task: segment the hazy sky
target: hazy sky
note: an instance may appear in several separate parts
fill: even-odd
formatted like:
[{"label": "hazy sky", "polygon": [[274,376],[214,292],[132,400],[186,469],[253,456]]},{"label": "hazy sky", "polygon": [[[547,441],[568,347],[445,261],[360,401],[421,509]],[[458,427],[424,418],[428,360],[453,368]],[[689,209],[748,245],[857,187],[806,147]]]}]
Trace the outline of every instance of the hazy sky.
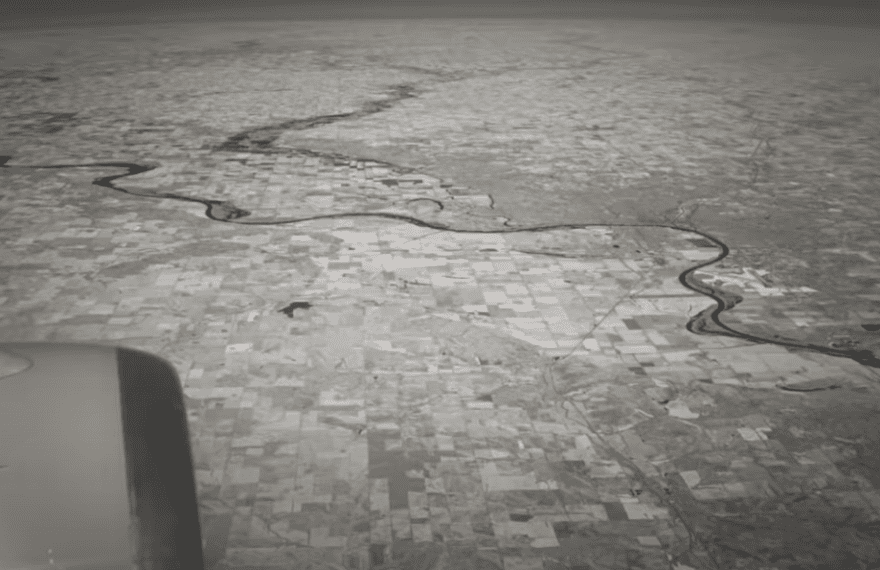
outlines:
[{"label": "hazy sky", "polygon": [[[48,19],[78,21],[95,17],[102,22],[136,21],[147,14],[162,19],[186,19],[219,17],[250,19],[281,18],[362,18],[495,16],[500,17],[570,17],[618,14],[622,16],[709,15],[736,12],[777,19],[838,20],[842,18],[864,23],[880,14],[876,0],[631,0],[624,1],[606,0],[457,0],[453,1],[403,0],[206,0],[199,2],[182,2],[175,0],[5,0],[0,3],[0,19],[6,23]],[[831,6],[850,6],[848,10],[830,10]]]}]

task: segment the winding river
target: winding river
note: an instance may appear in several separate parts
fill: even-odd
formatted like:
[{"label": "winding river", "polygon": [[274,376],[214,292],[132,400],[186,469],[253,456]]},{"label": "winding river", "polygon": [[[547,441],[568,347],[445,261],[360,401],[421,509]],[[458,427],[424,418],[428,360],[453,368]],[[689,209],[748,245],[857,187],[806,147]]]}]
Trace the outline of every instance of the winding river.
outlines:
[{"label": "winding river", "polygon": [[[723,323],[720,318],[722,313],[733,308],[743,298],[719,288],[706,285],[693,277],[696,271],[719,262],[730,254],[729,246],[717,238],[701,230],[669,224],[563,224],[526,227],[507,227],[493,230],[461,229],[403,214],[384,212],[349,212],[267,221],[247,220],[251,213],[225,201],[192,197],[168,192],[161,193],[137,192],[116,184],[124,178],[148,172],[159,167],[127,162],[95,162],[97,163],[14,166],[32,169],[110,168],[124,169],[124,173],[105,176],[92,180],[94,185],[135,196],[202,204],[205,208],[205,216],[213,221],[236,224],[264,226],[294,224],[315,220],[336,218],[373,217],[392,219],[431,229],[459,233],[479,233],[492,234],[522,232],[538,232],[596,227],[662,228],[697,234],[714,244],[720,251],[716,257],[689,267],[678,276],[680,283],[689,290],[714,299],[715,305],[692,317],[686,325],[688,331],[698,334],[720,335],[753,343],[772,345],[850,359],[868,367],[880,368],[880,359],[869,350],[850,350],[775,338],[767,338],[738,331]],[[371,159],[364,159],[306,149],[287,149],[274,146],[275,140],[288,130],[300,131],[344,120],[353,120],[386,110],[399,101],[416,96],[416,89],[408,85],[397,85],[390,88],[390,97],[377,101],[369,101],[356,111],[341,114],[325,115],[287,121],[273,125],[252,128],[230,136],[221,144],[214,148],[215,152],[270,154],[292,153],[325,160],[350,161],[364,160],[392,168],[397,172],[410,173],[412,169]],[[0,156],[0,167],[10,167],[11,156]],[[443,209],[442,202],[428,199]]]}]

